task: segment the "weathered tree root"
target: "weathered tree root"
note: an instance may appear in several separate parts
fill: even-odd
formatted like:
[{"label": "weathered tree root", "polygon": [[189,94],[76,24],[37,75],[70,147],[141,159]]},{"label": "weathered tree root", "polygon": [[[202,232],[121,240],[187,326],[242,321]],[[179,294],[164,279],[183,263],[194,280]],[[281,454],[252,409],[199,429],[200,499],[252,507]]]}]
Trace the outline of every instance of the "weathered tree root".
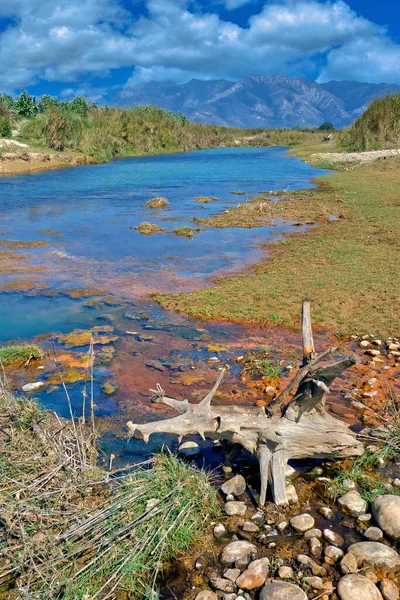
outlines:
[{"label": "weathered tree root", "polygon": [[[352,356],[320,366],[321,360],[336,349],[325,352],[315,359],[310,317],[310,305],[308,301],[303,302],[303,365],[292,382],[268,408],[240,406],[221,406],[211,407],[211,401],[226,372],[222,369],[213,388],[199,404],[191,404],[187,400],[179,401],[165,396],[159,385],[153,400],[173,408],[182,414],[174,418],[146,424],[126,423],[131,436],[142,436],[146,443],[152,433],[171,433],[179,435],[179,439],[188,434],[200,434],[203,439],[207,436],[217,439],[223,439],[240,445],[258,457],[261,479],[260,506],[265,504],[268,485],[270,484],[274,501],[278,505],[288,504],[285,477],[285,468],[289,459],[298,458],[343,458],[362,455],[364,447],[347,425],[325,412],[325,397],[333,380],[357,362],[357,356]],[[282,403],[297,384],[297,390],[292,400],[285,404]]]}]

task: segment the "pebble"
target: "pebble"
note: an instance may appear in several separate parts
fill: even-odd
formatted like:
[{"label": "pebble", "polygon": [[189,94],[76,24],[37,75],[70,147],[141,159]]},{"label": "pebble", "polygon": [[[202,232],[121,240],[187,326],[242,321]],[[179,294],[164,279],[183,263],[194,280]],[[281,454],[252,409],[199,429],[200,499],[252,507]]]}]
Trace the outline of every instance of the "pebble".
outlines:
[{"label": "pebble", "polygon": [[291,567],[287,566],[281,566],[278,571],[278,576],[282,579],[289,579],[293,577],[293,570]]},{"label": "pebble", "polygon": [[332,565],[338,561],[338,560],[344,556],[344,552],[339,548],[331,545],[326,547],[324,552],[325,556],[325,562],[328,564]]},{"label": "pebble", "polygon": [[370,345],[369,341],[365,340],[362,340],[359,345],[360,347],[365,349],[369,347]]},{"label": "pebble", "polygon": [[400,538],[400,496],[389,494],[385,494],[377,497],[372,503],[372,509],[373,515],[380,528],[389,536],[396,540]]},{"label": "pebble", "polygon": [[357,574],[350,574],[341,578],[337,586],[337,590],[340,600],[354,600],[358,598],[362,598],[362,600],[382,600],[382,596],[376,586],[364,576]]},{"label": "pebble", "polygon": [[307,597],[303,590],[296,585],[287,582],[283,582],[278,580],[274,580],[266,584],[263,588],[260,593],[259,600],[307,600]]},{"label": "pebble", "polygon": [[287,464],[285,470],[285,477],[288,478],[289,478],[295,475],[296,473],[296,471],[291,465]]},{"label": "pebble", "polygon": [[277,527],[278,531],[282,532],[283,531],[287,528],[288,524],[286,521],[283,521],[277,525]]},{"label": "pebble", "polygon": [[353,573],[357,573],[356,572],[358,568],[356,557],[353,554],[348,552],[342,559],[340,565],[341,570],[344,576],[345,575]]},{"label": "pebble", "polygon": [[218,539],[222,538],[225,534],[226,536],[226,529],[224,525],[220,523],[218,523],[214,526],[213,533],[215,538]]},{"label": "pebble", "polygon": [[318,538],[310,538],[309,543],[310,549],[310,553],[315,557],[320,557],[322,552],[322,545]]},{"label": "pebble", "polygon": [[247,590],[259,589],[265,582],[267,578],[269,570],[269,558],[261,558],[250,563],[246,570],[240,575],[236,581],[236,584],[239,588]]},{"label": "pebble", "polygon": [[31,392],[36,391],[40,389],[44,386],[44,383],[40,381],[36,382],[30,383],[25,384],[22,388],[22,391],[27,392]]},{"label": "pebble", "polygon": [[241,572],[240,569],[236,569],[230,568],[232,569],[228,569],[223,575],[224,578],[229,580],[235,583]]},{"label": "pebble", "polygon": [[203,590],[196,595],[195,600],[218,600],[218,596],[213,592],[210,590]]},{"label": "pebble", "polygon": [[228,494],[226,497],[226,502],[233,501],[235,501],[235,496],[232,494]]},{"label": "pebble", "polygon": [[299,501],[297,493],[295,488],[293,484],[288,484],[286,487],[286,491],[287,497],[289,504],[295,504]]},{"label": "pebble", "polygon": [[344,543],[344,539],[337,533],[329,529],[324,529],[323,532],[324,537],[327,541],[336,546],[342,546]]},{"label": "pebble", "polygon": [[315,590],[321,590],[325,587],[324,586],[322,579],[319,577],[314,576],[310,577],[306,577],[303,579],[303,583]]},{"label": "pebble", "polygon": [[318,538],[318,539],[322,538],[322,532],[320,529],[314,528],[313,529],[306,531],[303,536],[306,540],[313,538]]},{"label": "pebble", "polygon": [[222,492],[227,495],[230,494],[234,496],[239,496],[245,492],[246,488],[246,482],[243,476],[239,474],[225,482],[221,487]]},{"label": "pebble", "polygon": [[263,513],[259,512],[256,512],[253,516],[252,514],[251,520],[261,524],[264,523],[264,517]]},{"label": "pebble", "polygon": [[184,455],[187,456],[194,456],[198,455],[201,451],[201,450],[197,443],[196,443],[192,441],[187,441],[189,442],[185,442],[179,446],[178,451],[179,453]]},{"label": "pebble", "polygon": [[348,512],[353,516],[358,516],[363,513],[365,513],[367,504],[366,502],[357,491],[353,490],[348,492],[343,496],[339,498],[338,502],[342,508]]},{"label": "pebble", "polygon": [[219,577],[214,577],[209,580],[210,586],[219,591],[231,593],[236,591],[236,585],[232,582],[226,579]]},{"label": "pebble", "polygon": [[348,490],[352,490],[356,488],[356,485],[354,481],[350,479],[344,479],[342,482],[343,487]]},{"label": "pebble", "polygon": [[245,503],[240,501],[229,501],[224,505],[224,509],[227,515],[232,516],[244,516],[246,512],[247,508]]},{"label": "pebble", "polygon": [[231,565],[239,560],[246,560],[248,565],[253,555],[256,556],[257,554],[257,549],[255,545],[247,541],[240,540],[232,542],[226,546],[222,551],[221,556],[221,560],[222,564],[227,565]]},{"label": "pebble", "polygon": [[400,596],[399,590],[395,583],[388,579],[384,578],[380,583],[380,589],[384,600],[399,600]]},{"label": "pebble", "polygon": [[355,555],[358,565],[360,565],[364,562],[374,567],[386,567],[390,569],[400,566],[400,556],[395,550],[379,542],[374,542],[370,541],[368,542],[359,542],[354,544],[349,547],[348,551]]},{"label": "pebble", "polygon": [[369,527],[368,529],[364,531],[363,536],[367,539],[371,541],[378,541],[382,539],[383,537],[383,533],[381,529],[377,527]]},{"label": "pebble", "polygon": [[333,518],[334,514],[333,510],[331,508],[327,507],[320,507],[318,510],[320,514],[329,520]]},{"label": "pebble", "polygon": [[371,520],[372,516],[370,513],[365,513],[359,516],[358,516],[357,520],[360,522],[367,522]]},{"label": "pebble", "polygon": [[290,526],[298,532],[303,533],[308,530],[313,528],[315,523],[314,518],[310,515],[306,513],[294,517],[290,519]]},{"label": "pebble", "polygon": [[243,525],[243,527],[242,528],[244,532],[253,533],[257,533],[259,532],[259,528],[255,523],[248,521],[246,521]]}]

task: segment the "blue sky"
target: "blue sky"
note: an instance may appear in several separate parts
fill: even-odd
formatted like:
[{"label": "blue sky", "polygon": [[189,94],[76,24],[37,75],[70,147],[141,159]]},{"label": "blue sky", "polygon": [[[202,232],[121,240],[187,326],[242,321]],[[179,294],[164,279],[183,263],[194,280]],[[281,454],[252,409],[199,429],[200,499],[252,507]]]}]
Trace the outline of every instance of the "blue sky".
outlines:
[{"label": "blue sky", "polygon": [[18,93],[23,87],[36,94],[48,93],[64,97],[83,94],[94,100],[101,100],[105,94],[119,90],[128,91],[133,86],[150,80],[184,82],[193,78],[238,80],[250,74],[307,76],[319,81],[352,79],[377,83],[400,83],[400,0],[275,0],[0,0],[0,59],[2,67],[0,92]]}]

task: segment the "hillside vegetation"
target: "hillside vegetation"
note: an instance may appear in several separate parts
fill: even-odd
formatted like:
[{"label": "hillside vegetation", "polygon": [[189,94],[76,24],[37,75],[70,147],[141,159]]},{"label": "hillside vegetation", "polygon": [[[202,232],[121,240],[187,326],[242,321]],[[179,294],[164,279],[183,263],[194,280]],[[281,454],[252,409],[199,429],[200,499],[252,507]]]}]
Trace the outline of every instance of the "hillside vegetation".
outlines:
[{"label": "hillside vegetation", "polygon": [[18,99],[4,95],[0,96],[0,134],[4,137],[13,137],[34,147],[60,151],[79,152],[100,162],[115,157],[193,150],[207,148],[242,145],[270,146],[275,145],[292,145],[320,139],[322,133],[315,130],[290,130],[236,129],[219,126],[190,123],[183,114],[152,106],[142,106],[124,109],[120,108],[100,107],[89,103],[80,96],[69,102],[46,96],[36,99],[23,91]]},{"label": "hillside vegetation", "polygon": [[382,148],[391,148],[400,145],[400,93],[373,100],[367,109],[342,135],[343,144],[348,149],[354,151],[359,151],[376,150]]}]

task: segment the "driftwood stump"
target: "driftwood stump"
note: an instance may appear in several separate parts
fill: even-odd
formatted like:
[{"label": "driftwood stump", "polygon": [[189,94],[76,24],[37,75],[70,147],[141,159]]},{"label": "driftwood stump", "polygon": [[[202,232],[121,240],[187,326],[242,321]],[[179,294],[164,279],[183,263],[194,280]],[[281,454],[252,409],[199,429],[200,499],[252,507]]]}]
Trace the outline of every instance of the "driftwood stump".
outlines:
[{"label": "driftwood stump", "polygon": [[[346,424],[329,415],[325,409],[325,397],[333,380],[358,361],[354,356],[323,364],[319,364],[337,349],[333,348],[316,357],[313,340],[310,315],[310,304],[307,300],[303,302],[302,321],[303,349],[303,364],[290,384],[268,407],[228,406],[211,406],[211,401],[223,378],[226,369],[222,369],[213,388],[199,404],[191,404],[186,400],[180,401],[166,396],[159,385],[152,400],[175,409],[181,415],[167,420],[143,424],[127,423],[130,435],[142,438],[147,442],[152,433],[171,433],[179,435],[179,439],[188,434],[200,434],[204,440],[206,436],[216,439],[223,439],[240,445],[258,457],[261,477],[260,506],[265,504],[268,485],[270,484],[274,501],[277,505],[287,505],[285,469],[289,459],[314,458],[342,458],[362,455],[363,446]],[[285,402],[296,387],[297,389],[291,400]]]}]

